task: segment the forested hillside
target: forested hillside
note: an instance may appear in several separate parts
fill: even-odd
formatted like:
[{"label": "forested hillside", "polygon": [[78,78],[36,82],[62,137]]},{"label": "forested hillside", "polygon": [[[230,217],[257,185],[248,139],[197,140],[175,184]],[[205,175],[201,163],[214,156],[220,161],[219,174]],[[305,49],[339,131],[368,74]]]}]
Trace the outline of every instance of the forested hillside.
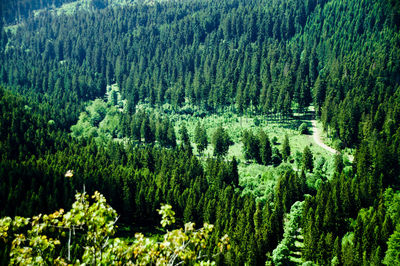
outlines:
[{"label": "forested hillside", "polygon": [[[156,211],[162,202],[172,205],[179,225],[189,221],[214,223],[214,230],[208,240],[206,255],[215,254],[217,240],[228,233],[232,249],[215,258],[218,264],[281,265],[309,262],[324,265],[394,265],[399,262],[400,196],[400,9],[398,1],[348,0],[317,0],[130,1],[85,0],[77,1],[25,1],[2,1],[0,44],[0,166],[0,216],[29,216],[71,206],[75,191],[101,192],[120,216],[121,234],[128,238],[136,228],[156,228],[160,221]],[[324,164],[325,158],[305,147],[302,154],[295,153],[288,137],[279,142],[269,138],[260,125],[275,122],[285,128],[290,122],[311,114],[320,121],[327,137],[332,138],[336,149],[354,151],[354,161],[344,160],[342,154],[331,155],[332,164]],[[256,131],[243,130],[239,139],[223,121],[212,134],[204,129],[205,117],[236,117],[241,126],[253,118]],[[238,165],[263,165],[266,172],[258,178],[261,183],[267,178],[275,180],[264,192],[248,185],[239,173]],[[230,146],[241,139],[245,162],[226,156]],[[198,121],[194,135],[177,116],[194,116]],[[1,243],[1,265],[9,262],[10,243]],[[210,142],[215,156],[203,155]],[[72,169],[75,175],[66,179],[65,172]]]}]

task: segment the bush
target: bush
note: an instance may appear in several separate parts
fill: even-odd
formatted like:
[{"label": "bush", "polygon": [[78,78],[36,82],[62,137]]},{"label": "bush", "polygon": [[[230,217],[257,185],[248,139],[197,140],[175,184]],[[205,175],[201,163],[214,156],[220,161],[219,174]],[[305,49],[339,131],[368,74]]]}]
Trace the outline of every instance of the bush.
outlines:
[{"label": "bush", "polygon": [[277,148],[276,147],[273,151],[273,155],[272,156],[271,161],[274,167],[275,167],[281,164],[282,162],[282,156]]},{"label": "bush", "polygon": [[338,151],[345,149],[345,145],[340,139],[336,139],[333,143],[333,147],[337,150],[340,150]]},{"label": "bush", "polygon": [[304,134],[306,135],[310,134],[310,133],[307,123],[302,123],[299,128],[298,131],[299,129],[300,134]]}]

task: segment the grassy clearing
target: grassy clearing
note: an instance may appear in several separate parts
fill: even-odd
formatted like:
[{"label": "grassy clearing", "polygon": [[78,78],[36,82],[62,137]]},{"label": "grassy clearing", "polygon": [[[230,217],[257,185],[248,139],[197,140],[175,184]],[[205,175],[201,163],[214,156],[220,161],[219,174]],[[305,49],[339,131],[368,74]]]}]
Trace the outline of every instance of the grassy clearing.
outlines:
[{"label": "grassy clearing", "polygon": [[[57,8],[53,8],[50,10],[53,10],[58,15],[71,15],[78,11],[90,11],[94,8],[92,2],[92,0],[77,0],[77,1],[66,3]],[[135,5],[137,1],[127,0],[113,0],[107,5],[111,7],[114,6],[129,6]],[[154,5],[155,2],[163,2],[161,1],[146,1],[145,3],[150,5]],[[39,13],[44,11],[46,9],[35,10],[34,13],[35,15],[39,14]]]},{"label": "grassy clearing", "polygon": [[[325,162],[323,169],[326,174],[330,175],[333,167],[333,155],[316,144],[311,135],[301,135],[298,130],[301,123],[306,122],[311,130],[311,122],[308,120],[291,120],[284,122],[275,121],[260,115],[250,117],[246,116],[241,117],[230,112],[219,115],[214,114],[201,118],[190,115],[182,115],[172,114],[169,118],[175,122],[176,133],[183,122],[185,124],[192,139],[194,138],[194,133],[197,123],[200,122],[205,128],[207,132],[209,142],[211,142],[212,135],[220,124],[227,130],[234,143],[230,148],[227,156],[227,160],[231,160],[235,156],[239,161],[239,166],[240,184],[245,188],[243,193],[252,193],[267,200],[273,189],[275,182],[280,170],[283,166],[276,168],[269,166],[260,165],[254,162],[246,162],[243,152],[243,145],[241,140],[243,130],[251,130],[255,133],[262,129],[267,133],[271,141],[276,137],[277,143],[273,146],[280,150],[285,136],[288,135],[291,149],[291,155],[285,167],[289,165],[295,169],[300,169],[299,161],[301,160],[301,155],[305,147],[309,146],[314,156],[314,165],[317,166],[323,161]],[[212,157],[213,153],[212,147],[210,144],[204,154],[205,157]],[[196,145],[193,144],[195,154],[197,154]]]},{"label": "grassy clearing", "polygon": [[[172,115],[172,120],[175,120],[176,129],[179,129],[182,123],[185,123],[190,135],[194,137],[194,131],[196,126],[199,121],[206,129],[209,141],[211,141],[211,137],[219,125],[222,125],[228,132],[235,144],[230,147],[227,159],[230,159],[234,156],[244,163],[245,160],[243,154],[241,139],[242,133],[245,130],[253,130],[255,133],[261,129],[265,131],[271,140],[275,138],[277,139],[277,145],[274,146],[281,150],[281,144],[285,136],[288,135],[290,143],[292,158],[298,152],[302,152],[306,146],[310,146],[315,158],[316,157],[323,157],[327,160],[332,159],[332,154],[315,144],[311,135],[302,135],[298,133],[298,128],[301,123],[305,122],[310,124],[310,122],[306,120],[291,120],[283,123],[267,119],[263,116],[260,115],[251,117],[239,117],[238,115],[231,113],[227,113],[222,115],[212,115],[200,118],[189,115]],[[212,148],[210,145],[205,155],[212,156]]]},{"label": "grassy clearing", "polygon": [[[334,166],[334,155],[322,148],[314,142],[312,135],[312,129],[311,120],[299,119],[293,119],[283,122],[272,119],[262,115],[244,116],[240,116],[229,111],[218,114],[208,114],[194,107],[186,106],[176,111],[170,106],[166,104],[162,107],[155,109],[146,104],[141,104],[138,108],[155,112],[169,117],[170,121],[174,123],[178,144],[180,143],[179,127],[184,123],[188,131],[192,144],[194,154],[198,155],[201,160],[205,162],[207,158],[213,158],[213,149],[210,143],[201,156],[198,152],[194,142],[195,128],[199,122],[206,130],[209,144],[214,133],[221,124],[227,131],[234,143],[229,149],[226,160],[230,160],[234,157],[239,161],[239,183],[243,188],[243,194],[249,193],[253,194],[260,199],[268,201],[273,193],[277,177],[284,171],[290,168],[297,170],[301,169],[301,163],[302,153],[305,147],[309,146],[313,154],[315,173],[307,173],[307,177],[310,187],[316,188],[324,177],[328,177],[332,174]],[[241,139],[244,130],[252,130],[256,135],[260,129],[267,133],[271,142],[275,141],[273,147],[282,150],[282,144],[286,134],[288,136],[291,149],[291,155],[286,163],[283,163],[277,167],[260,165],[253,161],[249,162],[244,159],[243,146]],[[310,135],[302,135],[299,131],[299,126],[303,123],[307,123],[311,132]]]},{"label": "grassy clearing", "polygon": [[88,1],[82,0],[78,1],[64,4],[59,8],[58,8],[54,11],[57,12],[57,15],[63,15],[63,14],[67,15],[71,15],[79,9],[87,9],[89,5],[88,6]]}]

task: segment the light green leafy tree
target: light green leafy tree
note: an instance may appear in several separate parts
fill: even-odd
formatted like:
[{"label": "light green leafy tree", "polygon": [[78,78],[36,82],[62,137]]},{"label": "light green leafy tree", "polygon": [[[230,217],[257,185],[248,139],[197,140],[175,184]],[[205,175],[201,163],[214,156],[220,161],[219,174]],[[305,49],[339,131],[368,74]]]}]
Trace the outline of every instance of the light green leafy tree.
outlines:
[{"label": "light green leafy tree", "polygon": [[275,265],[287,265],[291,263],[289,255],[291,251],[296,250],[296,246],[295,244],[296,240],[300,234],[301,221],[303,209],[304,202],[296,201],[292,206],[290,212],[286,217],[284,227],[284,233],[282,241],[279,244],[272,252],[272,260]]},{"label": "light green leafy tree", "polygon": [[274,265],[288,265],[290,262],[289,257],[290,251],[286,244],[282,243],[280,243],[274,250],[272,254],[272,259],[274,263]]},{"label": "light green leafy tree", "polygon": [[[383,264],[388,265],[400,265],[400,224],[397,225],[394,231],[387,241],[388,248],[386,252],[384,257]],[[385,200],[384,203],[388,213],[393,222],[400,221],[400,191],[395,191],[391,188],[389,188],[385,191],[384,196]]]},{"label": "light green leafy tree", "polygon": [[79,138],[85,138],[85,139],[94,137],[98,143],[107,143],[110,139],[114,138],[121,137],[121,131],[120,125],[121,115],[116,106],[110,106],[101,99],[96,99],[92,101],[80,115],[76,125],[71,126],[72,136]]},{"label": "light green leafy tree", "polygon": [[90,121],[90,118],[86,112],[82,112],[79,117],[79,119],[76,125],[71,126],[72,135],[77,138],[82,137],[87,138],[91,131],[93,129],[97,131],[95,127],[94,128]]},{"label": "light green leafy tree", "polygon": [[400,265],[400,225],[397,225],[396,229],[387,242],[388,248],[386,252],[385,257],[383,261],[383,264],[388,265]]},{"label": "light green leafy tree", "polygon": [[[105,197],[96,191],[92,197],[93,204],[89,200],[89,196],[85,193],[78,193],[70,211],[66,212],[62,209],[48,215],[38,215],[31,218],[17,217],[13,218],[7,217],[0,219],[0,238],[6,241],[11,241],[10,264],[31,264],[66,265],[71,263],[76,264],[98,264],[105,265],[120,264],[158,265],[163,264],[174,265],[182,263],[193,262],[201,264],[214,264],[200,252],[206,248],[207,240],[214,226],[206,223],[201,229],[195,229],[194,223],[188,223],[182,228],[166,232],[161,243],[150,240],[140,233],[135,234],[135,243],[130,244],[118,238],[112,237],[115,233],[118,216],[115,210],[107,203]],[[163,227],[174,224],[175,220],[173,212],[170,205],[162,205],[158,213],[162,216],[161,224]],[[223,252],[230,248],[228,235],[224,235],[218,243],[218,254]],[[59,246],[65,246],[67,251],[64,255],[60,250]],[[77,258],[70,257],[73,247],[75,255],[80,254]]]},{"label": "light green leafy tree", "polygon": [[104,135],[109,134],[113,137],[118,137],[118,133],[121,131],[120,128],[120,120],[121,118],[116,108],[115,107],[111,107],[108,112],[104,118],[99,124],[99,133],[104,134]]},{"label": "light green leafy tree", "polygon": [[90,119],[91,117],[91,122],[93,126],[98,126],[99,123],[103,120],[107,113],[107,105],[103,100],[99,99],[95,99],[87,108],[86,106],[86,111],[88,112]]}]

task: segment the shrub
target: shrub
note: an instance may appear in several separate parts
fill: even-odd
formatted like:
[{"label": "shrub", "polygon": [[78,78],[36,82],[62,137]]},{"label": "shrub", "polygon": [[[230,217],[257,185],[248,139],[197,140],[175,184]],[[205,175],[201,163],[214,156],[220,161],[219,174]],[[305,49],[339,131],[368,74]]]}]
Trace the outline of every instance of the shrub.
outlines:
[{"label": "shrub", "polygon": [[310,133],[307,123],[302,123],[299,128],[298,131],[299,129],[300,134],[310,134]]},{"label": "shrub", "polygon": [[276,148],[273,150],[273,154],[271,160],[272,163],[275,167],[281,164],[282,162],[282,156],[277,148]]},{"label": "shrub", "polygon": [[337,139],[333,142],[333,146],[336,150],[340,150],[339,151],[344,149],[345,148],[345,144],[339,139]]}]

